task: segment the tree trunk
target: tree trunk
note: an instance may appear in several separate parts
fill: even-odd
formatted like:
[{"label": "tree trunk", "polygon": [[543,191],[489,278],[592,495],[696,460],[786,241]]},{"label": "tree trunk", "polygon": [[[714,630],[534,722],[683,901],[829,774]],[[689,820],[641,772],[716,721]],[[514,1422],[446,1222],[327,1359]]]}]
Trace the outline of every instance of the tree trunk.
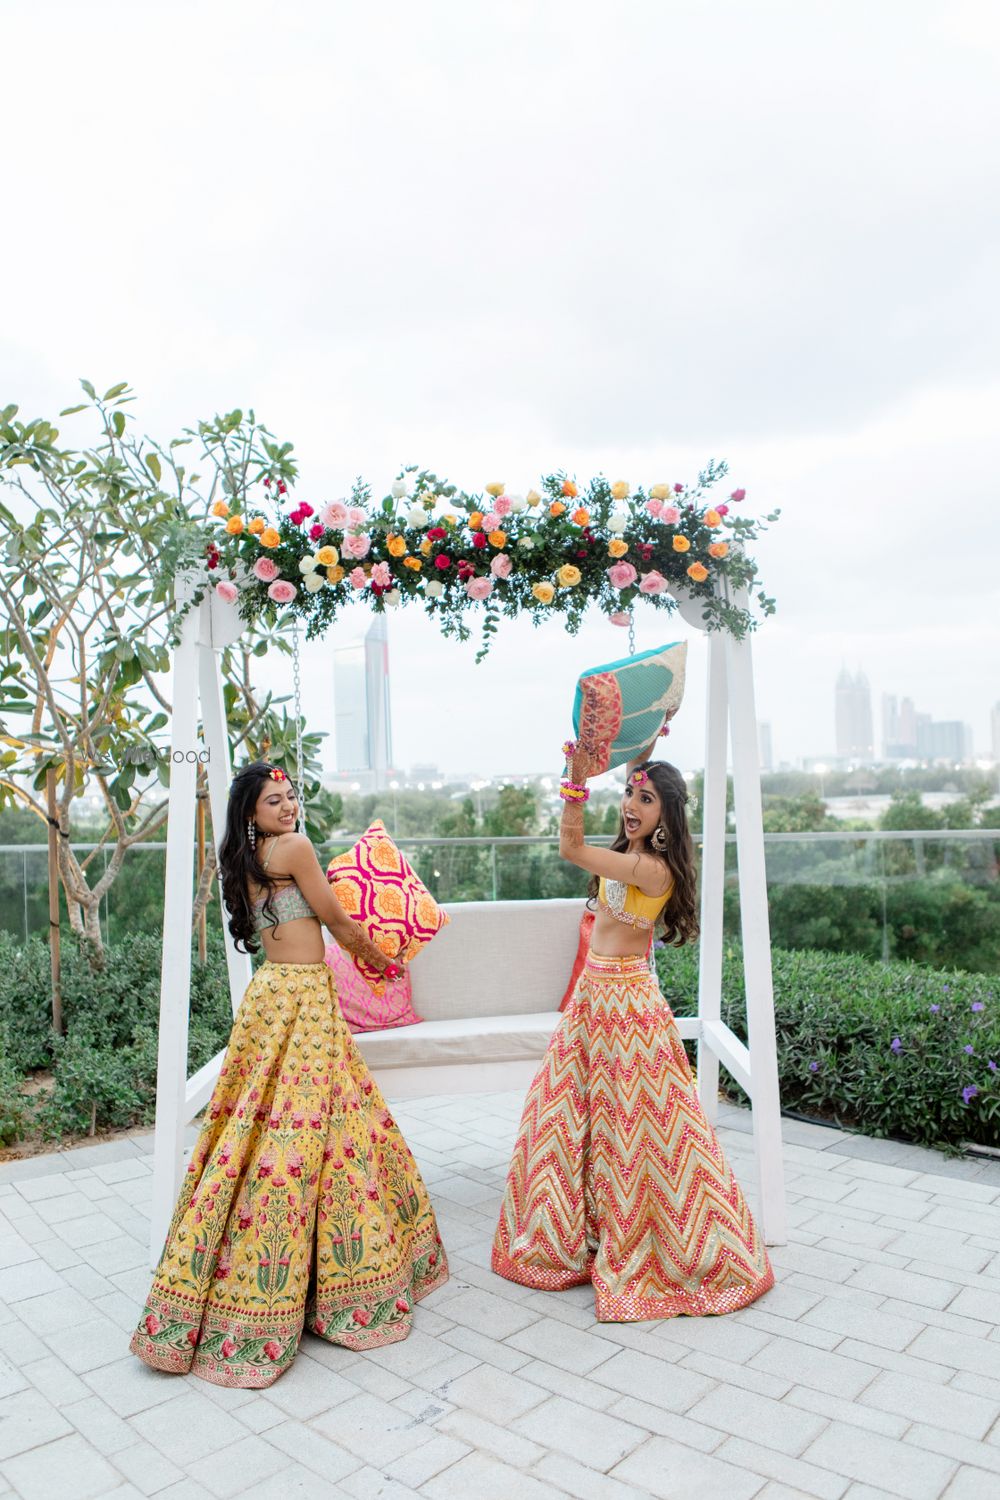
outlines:
[{"label": "tree trunk", "polygon": [[59,834],[56,816],[55,772],[50,768],[46,774],[46,781],[48,824],[48,879],[52,1025],[55,1034],[64,1035],[61,986],[60,915],[60,881],[58,867],[58,840]]}]

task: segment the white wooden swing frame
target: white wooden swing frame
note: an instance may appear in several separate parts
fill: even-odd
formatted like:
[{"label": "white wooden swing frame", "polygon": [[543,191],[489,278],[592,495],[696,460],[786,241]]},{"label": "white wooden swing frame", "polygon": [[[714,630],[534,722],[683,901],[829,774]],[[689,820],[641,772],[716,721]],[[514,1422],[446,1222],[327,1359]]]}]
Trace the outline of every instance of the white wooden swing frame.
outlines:
[{"label": "white wooden swing frame", "polygon": [[[751,1100],[760,1225],[766,1244],[781,1245],[787,1237],[757,730],[751,644],[720,631],[708,632],[708,667],[702,849],[698,1014],[677,1020],[681,1035],[697,1041],[698,1098],[709,1121],[717,1119],[720,1064],[741,1085]],[[223,1052],[187,1077],[195,843],[196,743],[200,704],[213,834],[218,843],[224,831],[231,766],[219,652],[236,641],[244,628],[236,609],[211,595],[184,616],[173,658],[172,719],[150,1252],[152,1266],[159,1260],[182,1176],[185,1128],[206,1106],[219,1074]],[[723,906],[726,838],[727,742],[731,735],[742,939],[749,1047],[722,1020]],[[234,1016],[253,972],[249,956],[238,952],[224,922],[229,987]],[[678,610],[689,626],[706,630],[697,599],[678,594]]]}]

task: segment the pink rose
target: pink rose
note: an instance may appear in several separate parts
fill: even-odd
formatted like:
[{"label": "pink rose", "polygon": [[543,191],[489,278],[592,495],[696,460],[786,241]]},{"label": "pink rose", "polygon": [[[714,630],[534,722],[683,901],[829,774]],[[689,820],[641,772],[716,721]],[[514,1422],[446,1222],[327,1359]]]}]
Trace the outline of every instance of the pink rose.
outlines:
[{"label": "pink rose", "polygon": [[237,1346],[234,1341],[227,1337],[222,1343],[220,1347],[220,1353],[223,1359],[229,1359],[236,1351]]},{"label": "pink rose", "polygon": [[638,576],[636,569],[632,564],[620,560],[607,570],[610,581],[615,589],[622,590],[634,583]]},{"label": "pink rose", "polygon": [[278,577],[280,571],[277,564],[270,557],[262,556],[255,561],[252,570],[255,576],[262,581],[269,583]]},{"label": "pink rose", "polygon": [[729,506],[723,503],[714,508],[720,516],[724,516],[728,514]]},{"label": "pink rose", "polygon": [[386,588],[390,587],[392,582],[392,576],[388,564],[382,561],[375,564],[372,569],[371,576],[371,581],[375,586]]},{"label": "pink rose", "polygon": [[667,524],[674,524],[680,519],[680,511],[675,507],[671,506],[663,508],[660,519]]},{"label": "pink rose", "polygon": [[358,526],[363,524],[366,519],[365,512],[361,509],[357,507],[350,507],[347,511],[347,517],[348,523],[352,526]]},{"label": "pink rose", "polygon": [[465,586],[466,593],[472,600],[483,600],[491,594],[494,584],[492,579],[484,576],[476,576],[469,579]]},{"label": "pink rose", "polygon": [[352,570],[348,576],[351,585],[355,590],[360,590],[365,587],[367,580],[363,569],[359,566]]},{"label": "pink rose", "polygon": [[320,513],[320,518],[328,528],[343,529],[348,519],[347,507],[339,500],[326,506]]},{"label": "pink rose", "polygon": [[281,1350],[279,1345],[273,1340],[268,1340],[263,1346],[263,1353],[273,1362],[277,1361],[281,1356]]},{"label": "pink rose", "polygon": [[316,523],[310,528],[309,533],[310,539],[317,540],[322,537],[326,528],[321,523]]},{"label": "pink rose", "polygon": [[653,498],[647,501],[645,508],[650,515],[655,518],[659,518],[663,515],[664,506],[661,500]]},{"label": "pink rose", "polygon": [[675,483],[673,487],[675,493],[679,494],[683,492],[684,488],[683,484],[679,483]]},{"label": "pink rose", "polygon": [[493,507],[493,513],[499,517],[507,516],[512,511],[512,503],[511,498],[505,495],[501,495],[495,499]]},{"label": "pink rose", "polygon": [[512,561],[508,554],[501,552],[495,555],[492,560],[490,566],[492,574],[497,578],[502,579],[508,579],[512,571],[513,565]]},{"label": "pink rose", "polygon": [[667,588],[667,580],[657,570],[651,570],[650,572],[643,574],[639,586],[640,592],[646,594],[660,594]]},{"label": "pink rose", "polygon": [[610,623],[620,627],[628,627],[632,622],[632,615],[628,612],[617,612],[609,615]]},{"label": "pink rose", "polygon": [[289,603],[296,597],[297,591],[293,584],[285,580],[279,579],[270,584],[267,591],[269,597],[275,602],[281,604]]},{"label": "pink rose", "polygon": [[483,519],[482,526],[482,530],[488,533],[499,528],[501,517],[499,511],[493,510],[486,514]]},{"label": "pink rose", "polygon": [[743,488],[739,488],[731,492],[730,499],[733,501],[738,503],[745,498],[746,490]]},{"label": "pink rose", "polygon": [[160,1330],[160,1325],[156,1316],[151,1313],[145,1318],[145,1325],[147,1332],[150,1336],[154,1336]]},{"label": "pink rose", "polygon": [[363,1327],[368,1325],[371,1321],[371,1313],[367,1310],[362,1308],[358,1308],[353,1311],[353,1321]]},{"label": "pink rose", "polygon": [[357,559],[361,559],[367,556],[371,547],[371,537],[364,532],[356,534],[350,534],[344,537],[342,550],[347,556]]},{"label": "pink rose", "polygon": [[237,586],[230,581],[222,581],[215,587],[215,593],[218,598],[228,603],[234,603],[238,595]]}]

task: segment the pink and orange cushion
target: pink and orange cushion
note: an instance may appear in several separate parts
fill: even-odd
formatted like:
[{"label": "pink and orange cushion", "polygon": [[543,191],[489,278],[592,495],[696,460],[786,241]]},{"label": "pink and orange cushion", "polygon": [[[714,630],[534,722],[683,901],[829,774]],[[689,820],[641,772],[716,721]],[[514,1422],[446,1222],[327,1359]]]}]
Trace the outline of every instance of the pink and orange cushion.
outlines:
[{"label": "pink and orange cushion", "polygon": [[409,975],[405,973],[397,980],[384,982],[382,995],[376,995],[360,973],[351,956],[334,943],[327,945],[325,959],[332,972],[341,1012],[352,1034],[417,1024],[421,1019],[413,1010]]},{"label": "pink and orange cushion", "polygon": [[[449,920],[385,830],[382,820],[376,820],[351,849],[330,859],[326,872],[336,898],[349,916],[360,925],[378,948],[398,964],[408,964]],[[350,959],[377,997],[383,993],[387,982],[373,967],[357,957]]]}]

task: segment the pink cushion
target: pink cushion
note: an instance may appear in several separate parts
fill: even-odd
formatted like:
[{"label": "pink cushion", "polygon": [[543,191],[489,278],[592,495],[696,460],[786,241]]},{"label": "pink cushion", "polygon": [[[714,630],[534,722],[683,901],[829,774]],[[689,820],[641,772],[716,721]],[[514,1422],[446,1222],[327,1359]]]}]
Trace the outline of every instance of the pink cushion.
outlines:
[{"label": "pink cushion", "polygon": [[342,1014],[351,1032],[365,1032],[415,1024],[422,1020],[413,1010],[409,975],[405,972],[400,979],[386,982],[380,996],[374,993],[348,954],[335,943],[326,947],[325,959],[332,972]]},{"label": "pink cushion", "polygon": [[[377,948],[399,964],[409,963],[449,920],[390,837],[380,819],[375,821],[351,849],[330,859],[326,874],[337,900],[351,918],[361,925]],[[376,969],[358,957],[351,960],[377,995],[384,982]]]}]

